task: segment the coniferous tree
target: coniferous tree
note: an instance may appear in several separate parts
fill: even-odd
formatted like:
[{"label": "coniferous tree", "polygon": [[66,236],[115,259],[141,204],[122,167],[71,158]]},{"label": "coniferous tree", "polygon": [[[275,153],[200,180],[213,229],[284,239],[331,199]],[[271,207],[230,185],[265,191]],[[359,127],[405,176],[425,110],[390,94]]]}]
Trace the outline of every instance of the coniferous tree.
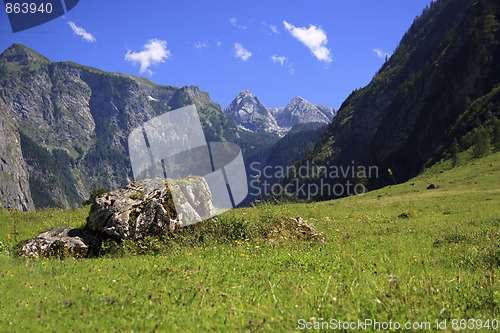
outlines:
[{"label": "coniferous tree", "polygon": [[473,138],[474,147],[473,152],[474,157],[478,158],[487,155],[490,149],[490,140],[487,132],[485,128],[481,126],[480,128],[476,129]]},{"label": "coniferous tree", "polygon": [[[359,188],[363,188],[363,193],[364,193],[367,189],[368,179],[366,175],[365,169],[362,167],[358,166],[355,172],[353,180],[352,178],[353,183],[357,190],[359,186]],[[362,194],[362,193],[356,193],[358,194]]]},{"label": "coniferous tree", "polygon": [[456,139],[456,137],[450,147],[450,152],[452,164],[453,168],[454,167],[458,165],[458,155],[460,151],[460,147]]},{"label": "coniferous tree", "polygon": [[496,152],[500,151],[500,120],[497,120],[496,123],[494,130],[493,139],[493,146]]}]

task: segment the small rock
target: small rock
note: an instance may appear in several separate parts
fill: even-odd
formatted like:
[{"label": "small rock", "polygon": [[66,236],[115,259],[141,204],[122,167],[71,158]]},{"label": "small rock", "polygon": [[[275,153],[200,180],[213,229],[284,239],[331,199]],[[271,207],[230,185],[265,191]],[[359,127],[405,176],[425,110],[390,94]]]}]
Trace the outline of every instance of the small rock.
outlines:
[{"label": "small rock", "polygon": [[297,239],[314,240],[322,242],[326,242],[324,236],[320,233],[311,225],[307,223],[300,217],[294,218],[288,217],[284,217],[278,219],[270,224],[270,228],[267,233],[266,238],[271,242],[275,242],[282,239]]},{"label": "small rock", "polygon": [[100,239],[81,229],[63,228],[54,228],[45,232],[26,242],[24,246],[22,247],[21,252],[24,256],[35,258],[53,256],[59,256],[63,257],[67,255],[71,255],[77,257],[85,257],[97,251],[100,247]]},{"label": "small rock", "polygon": [[436,185],[435,185],[431,183],[432,184],[428,185],[426,189],[429,190],[436,189],[437,188]]}]

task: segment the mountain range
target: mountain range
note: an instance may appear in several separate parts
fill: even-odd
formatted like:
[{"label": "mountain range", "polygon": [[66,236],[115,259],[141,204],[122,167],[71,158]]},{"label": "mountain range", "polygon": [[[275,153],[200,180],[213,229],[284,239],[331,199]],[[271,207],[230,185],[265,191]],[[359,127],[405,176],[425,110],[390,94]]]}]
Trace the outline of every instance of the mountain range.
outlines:
[{"label": "mountain range", "polygon": [[[132,130],[154,117],[174,109],[193,104],[197,107],[207,141],[227,141],[236,143],[241,147],[247,167],[254,161],[265,162],[274,145],[280,141],[285,132],[249,131],[222,112],[221,107],[210,99],[209,94],[191,86],[181,88],[158,85],[146,79],[119,73],[110,73],[71,62],[53,62],[23,45],[15,44],[0,54],[0,206],[25,210],[50,207],[71,207],[80,205],[93,190],[101,188],[111,190],[124,186],[133,180],[128,152],[127,138]],[[316,134],[305,140],[293,156],[298,158],[313,145],[318,136]]]},{"label": "mountain range", "polygon": [[[158,85],[146,79],[119,73],[111,73],[69,62],[53,62],[23,45],[15,44],[0,54],[0,204],[5,207],[27,210],[49,207],[69,207],[79,205],[96,188],[113,189],[124,186],[132,180],[127,141],[129,132],[157,115],[188,105],[196,105],[207,141],[229,141],[240,145],[244,156],[249,180],[260,172],[251,164],[312,168],[325,167],[376,166],[380,172],[374,178],[362,179],[349,173],[341,178],[318,179],[318,175],[299,179],[292,175],[282,180],[283,185],[294,184],[334,185],[350,180],[366,184],[371,189],[407,180],[435,162],[471,150],[476,156],[500,149],[500,4],[493,0],[440,0],[431,3],[415,21],[401,40],[393,54],[382,66],[367,86],[354,90],[341,106],[336,115],[333,109],[311,103],[297,96],[284,108],[267,108],[252,94],[244,89],[225,110],[210,99],[209,94],[191,86],[181,88]],[[337,196],[321,193],[312,199],[325,199]]]},{"label": "mountain range", "polygon": [[282,136],[293,128],[294,126],[307,123],[318,123],[329,124],[335,115],[335,110],[330,107],[322,105],[315,105],[303,98],[298,96],[294,98],[283,108],[268,108],[253,94],[247,90],[242,90],[227,108],[224,109],[224,113],[234,120],[240,128],[252,132],[265,132],[276,133]]}]

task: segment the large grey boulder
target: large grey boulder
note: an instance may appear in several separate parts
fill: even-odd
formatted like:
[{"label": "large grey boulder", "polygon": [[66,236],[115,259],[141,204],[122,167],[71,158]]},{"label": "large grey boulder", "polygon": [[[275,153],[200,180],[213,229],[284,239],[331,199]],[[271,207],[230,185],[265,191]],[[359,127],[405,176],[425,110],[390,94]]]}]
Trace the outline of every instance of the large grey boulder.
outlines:
[{"label": "large grey boulder", "polygon": [[100,232],[116,238],[137,240],[149,235],[161,235],[171,233],[180,227],[192,224],[192,221],[200,221],[206,217],[216,216],[217,212],[212,202],[210,190],[204,178],[200,177],[189,177],[180,180],[150,179],[133,182],[126,187],[106,194],[95,199],[91,207],[86,228]]},{"label": "large grey boulder", "polygon": [[100,246],[100,240],[86,231],[81,229],[75,229],[65,227],[67,228],[54,228],[42,233],[25,243],[21,250],[22,255],[29,257],[36,258],[54,256],[59,256],[63,257],[67,255],[75,257],[85,257],[99,250]]}]

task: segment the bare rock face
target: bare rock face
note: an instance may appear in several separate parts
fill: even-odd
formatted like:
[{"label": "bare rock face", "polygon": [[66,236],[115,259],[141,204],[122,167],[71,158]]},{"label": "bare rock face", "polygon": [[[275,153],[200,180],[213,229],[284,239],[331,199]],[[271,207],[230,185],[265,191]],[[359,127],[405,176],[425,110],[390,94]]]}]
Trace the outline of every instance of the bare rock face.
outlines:
[{"label": "bare rock face", "polygon": [[[182,226],[188,225],[192,221],[201,221],[203,216],[215,216],[217,212],[212,203],[209,187],[205,180],[200,177],[189,177],[181,180],[147,179],[132,183],[126,187],[106,194],[95,199],[90,210],[86,228],[100,232],[116,238],[137,240],[149,235],[161,235],[170,233]],[[175,205],[170,188],[174,189]]]},{"label": "bare rock face", "polygon": [[26,211],[34,209],[34,205],[31,194],[29,182],[29,176],[26,163],[23,158],[19,133],[14,122],[4,111],[7,108],[2,100],[0,99],[0,169],[0,206]]},{"label": "bare rock face", "polygon": [[24,256],[35,258],[54,256],[59,256],[63,257],[67,255],[75,257],[85,257],[100,249],[100,239],[81,229],[63,228],[54,228],[45,232],[26,242],[21,251]]}]

